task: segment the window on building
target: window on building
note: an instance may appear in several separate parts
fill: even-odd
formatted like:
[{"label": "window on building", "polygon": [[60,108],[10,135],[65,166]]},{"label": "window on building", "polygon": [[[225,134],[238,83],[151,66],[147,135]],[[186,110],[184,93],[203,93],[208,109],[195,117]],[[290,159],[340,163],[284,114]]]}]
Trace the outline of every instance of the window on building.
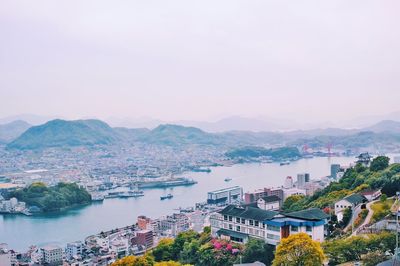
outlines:
[{"label": "window on building", "polygon": [[229,230],[232,230],[233,228],[232,224],[229,224],[228,226]]},{"label": "window on building", "polygon": [[227,221],[228,220],[228,216],[226,215],[224,215],[224,220]]},{"label": "window on building", "polygon": [[270,239],[276,240],[280,240],[280,239],[279,235],[269,234],[267,234],[267,238]]},{"label": "window on building", "polygon": [[232,216],[228,216],[228,219],[231,223],[232,219]]},{"label": "window on building", "polygon": [[312,227],[310,226],[306,226],[306,232],[312,232]]},{"label": "window on building", "polygon": [[262,223],[262,228],[265,229],[265,225],[266,224]]},{"label": "window on building", "polygon": [[238,216],[236,219],[236,223],[240,223],[240,218]]},{"label": "window on building", "polygon": [[241,218],[241,223],[244,224],[245,224],[245,221],[247,221],[243,218]]},{"label": "window on building", "polygon": [[255,221],[255,226],[258,227],[259,225],[259,221]]},{"label": "window on building", "polygon": [[240,228],[241,230],[240,226],[236,226],[236,231],[240,232]]},{"label": "window on building", "polygon": [[279,226],[267,225],[267,230],[278,232],[280,232],[280,227]]},{"label": "window on building", "polygon": [[249,225],[253,226],[254,225],[254,221],[253,220],[249,220]]},{"label": "window on building", "polygon": [[298,226],[291,226],[291,231],[296,232],[298,232],[299,229]]}]

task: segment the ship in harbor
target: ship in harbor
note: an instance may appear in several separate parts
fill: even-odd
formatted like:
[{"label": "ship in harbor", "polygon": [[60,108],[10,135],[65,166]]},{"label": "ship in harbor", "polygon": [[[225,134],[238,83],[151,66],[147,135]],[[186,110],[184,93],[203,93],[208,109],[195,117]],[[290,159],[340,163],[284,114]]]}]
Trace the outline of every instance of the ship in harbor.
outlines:
[{"label": "ship in harbor", "polygon": [[161,196],[160,198],[161,200],[170,199],[174,196],[172,194],[168,194],[164,196]]},{"label": "ship in harbor", "polygon": [[188,178],[180,177],[176,178],[172,177],[173,178],[161,179],[163,178],[151,179],[137,181],[137,184],[140,189],[157,188],[163,188],[179,186],[188,186],[196,184],[198,182]]}]

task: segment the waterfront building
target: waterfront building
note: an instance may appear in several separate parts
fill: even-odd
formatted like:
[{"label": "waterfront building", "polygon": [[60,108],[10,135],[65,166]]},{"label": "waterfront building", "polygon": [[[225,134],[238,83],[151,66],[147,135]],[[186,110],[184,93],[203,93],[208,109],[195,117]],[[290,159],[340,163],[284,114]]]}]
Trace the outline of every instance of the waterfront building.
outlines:
[{"label": "waterfront building", "polygon": [[243,197],[243,190],[242,188],[238,186],[233,186],[235,187],[231,187],[217,190],[210,192],[208,192],[207,199],[207,203],[210,204],[222,205],[229,204],[236,202],[241,202]]},{"label": "waterfront building", "polygon": [[61,265],[62,263],[62,261],[63,251],[61,247],[54,245],[49,245],[44,247],[43,247],[39,250],[41,250],[42,262],[46,264],[55,265]]},{"label": "waterfront building", "polygon": [[343,219],[343,214],[345,209],[352,209],[352,210],[358,205],[367,201],[367,199],[363,196],[360,194],[354,194],[347,196],[341,200],[336,202],[335,205],[335,215],[337,216],[337,220],[340,221],[344,220]]},{"label": "waterfront building", "polygon": [[274,195],[270,196],[269,196],[261,198],[257,200],[257,207],[264,210],[279,210],[281,206],[281,200],[278,196]]},{"label": "waterfront building", "polygon": [[283,189],[279,188],[262,188],[264,189],[259,189],[253,192],[246,192],[244,197],[245,199],[245,204],[249,204],[252,203],[257,202],[258,199],[269,196],[274,196],[274,195],[280,198],[281,199],[281,203],[280,203],[282,206],[282,201],[284,197],[284,194]]},{"label": "waterfront building", "polygon": [[287,176],[284,182],[284,183],[283,187],[286,189],[292,188],[293,186],[293,178],[291,176]]},{"label": "waterfront building", "polygon": [[313,240],[321,242],[324,241],[324,228],[327,223],[328,215],[319,209],[311,209],[289,213],[280,213],[276,211],[264,210],[256,207],[235,205],[230,205],[219,212],[212,214],[210,218],[211,230],[213,236],[241,243],[246,243],[250,237],[264,240],[267,244],[276,245],[283,239],[292,234],[303,232],[308,234]]}]

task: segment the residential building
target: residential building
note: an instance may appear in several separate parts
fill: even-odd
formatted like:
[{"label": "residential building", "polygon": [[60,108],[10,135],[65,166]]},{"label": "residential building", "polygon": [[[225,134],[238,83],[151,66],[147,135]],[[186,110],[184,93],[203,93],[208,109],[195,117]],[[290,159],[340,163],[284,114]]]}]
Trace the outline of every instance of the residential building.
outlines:
[{"label": "residential building", "polygon": [[283,189],[279,188],[262,188],[264,189],[259,189],[253,192],[247,192],[244,197],[245,199],[245,204],[249,204],[252,203],[257,202],[258,199],[269,196],[273,196],[273,195],[277,196],[281,199],[281,203],[280,203],[282,206],[282,201],[284,197],[284,194]]},{"label": "residential building", "polygon": [[82,255],[83,251],[83,247],[84,247],[83,243],[80,241],[75,241],[77,242],[68,243],[65,251],[66,257],[66,258],[70,260],[70,259],[77,258],[77,257]]},{"label": "residential building", "polygon": [[270,196],[268,196],[261,198],[257,200],[257,207],[264,210],[279,210],[281,206],[281,200],[278,196],[274,195]]},{"label": "residential building", "polygon": [[372,201],[378,199],[382,194],[380,189],[369,189],[362,191],[358,194],[360,194],[365,197],[368,201]]},{"label": "residential building", "polygon": [[138,228],[142,230],[145,230],[150,229],[151,225],[151,219],[145,216],[138,216],[137,220]]},{"label": "residential building", "polygon": [[3,266],[9,266],[13,265],[11,263],[11,256],[10,252],[7,251],[9,250],[6,250],[0,249],[0,265]]},{"label": "residential building", "polygon": [[150,230],[142,230],[137,232],[136,233],[136,234],[131,240],[132,245],[139,245],[143,246],[147,249],[149,249],[153,247],[154,243],[153,232]]},{"label": "residential building", "polygon": [[243,190],[242,188],[238,186],[233,186],[235,187],[231,187],[217,190],[216,191],[208,192],[207,201],[208,204],[213,204],[220,205],[229,204],[237,202],[241,202],[243,197]]},{"label": "residential building", "polygon": [[183,232],[189,230],[190,223],[188,218],[185,214],[179,213],[174,213],[174,214],[166,216],[166,217],[159,220],[159,228],[162,234],[173,237],[175,237],[181,232]]},{"label": "residential building", "polygon": [[290,196],[295,195],[307,195],[306,189],[294,188],[290,188],[292,189],[284,189],[282,190],[283,194],[283,201]]},{"label": "residential building", "polygon": [[281,213],[274,211],[260,209],[255,207],[235,205],[230,205],[222,210],[210,216],[211,231],[213,235],[229,240],[241,243],[247,242],[250,237],[261,239],[267,243],[272,245],[276,245],[283,239],[294,233],[304,232],[308,234],[313,240],[321,242],[324,240],[324,227],[327,222],[328,215],[319,209],[311,209],[289,213]]},{"label": "residential building", "polygon": [[62,261],[63,251],[61,247],[54,245],[49,245],[44,247],[43,247],[40,249],[42,254],[42,262],[47,264],[54,265],[61,265],[62,263]]},{"label": "residential building", "polygon": [[341,200],[335,203],[335,214],[337,217],[338,221],[341,221],[343,218],[343,214],[345,209],[353,209],[358,205],[367,201],[367,199],[363,196],[360,194],[353,194],[348,196],[347,196]]}]

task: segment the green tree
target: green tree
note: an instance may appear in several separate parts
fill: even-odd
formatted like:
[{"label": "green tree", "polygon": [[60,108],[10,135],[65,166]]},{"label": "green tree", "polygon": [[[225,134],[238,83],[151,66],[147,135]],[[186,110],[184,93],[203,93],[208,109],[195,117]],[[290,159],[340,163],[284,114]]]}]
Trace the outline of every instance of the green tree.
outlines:
[{"label": "green tree", "polygon": [[346,208],[343,212],[343,217],[341,222],[340,223],[341,227],[346,227],[351,220],[352,216],[352,209],[350,208]]},{"label": "green tree", "polygon": [[243,263],[251,263],[257,261],[259,261],[267,265],[271,265],[272,262],[274,258],[274,246],[269,245],[265,243],[265,241],[260,240],[252,238],[246,243],[244,250],[242,258]]},{"label": "green tree", "polygon": [[160,241],[156,247],[152,250],[152,254],[154,257],[155,261],[159,262],[160,261],[166,261],[173,260],[173,253],[172,249],[174,241],[173,239],[166,238],[161,240]]},{"label": "green tree", "polygon": [[188,231],[179,233],[177,237],[175,238],[171,248],[172,254],[172,259],[175,260],[179,260],[181,251],[182,251],[185,243],[190,243],[192,240],[197,239],[199,238],[199,234],[196,232],[192,230],[190,230]]},{"label": "green tree", "polygon": [[372,161],[370,166],[370,170],[375,172],[380,171],[386,169],[389,165],[390,158],[389,158],[385,156],[379,156],[375,158]]},{"label": "green tree", "polygon": [[302,195],[294,195],[287,197],[283,204],[282,208],[284,209],[282,210],[290,210],[293,205],[294,204],[302,200],[306,196]]},{"label": "green tree", "polygon": [[275,258],[273,262],[273,266],[295,266],[322,265],[325,258],[324,253],[319,243],[313,240],[305,233],[299,233],[297,234],[291,235],[287,238],[283,239],[277,247]]},{"label": "green tree", "polygon": [[194,239],[190,242],[185,242],[183,248],[183,249],[180,253],[180,262],[188,264],[196,264],[197,260],[198,262],[200,244],[198,240]]}]

